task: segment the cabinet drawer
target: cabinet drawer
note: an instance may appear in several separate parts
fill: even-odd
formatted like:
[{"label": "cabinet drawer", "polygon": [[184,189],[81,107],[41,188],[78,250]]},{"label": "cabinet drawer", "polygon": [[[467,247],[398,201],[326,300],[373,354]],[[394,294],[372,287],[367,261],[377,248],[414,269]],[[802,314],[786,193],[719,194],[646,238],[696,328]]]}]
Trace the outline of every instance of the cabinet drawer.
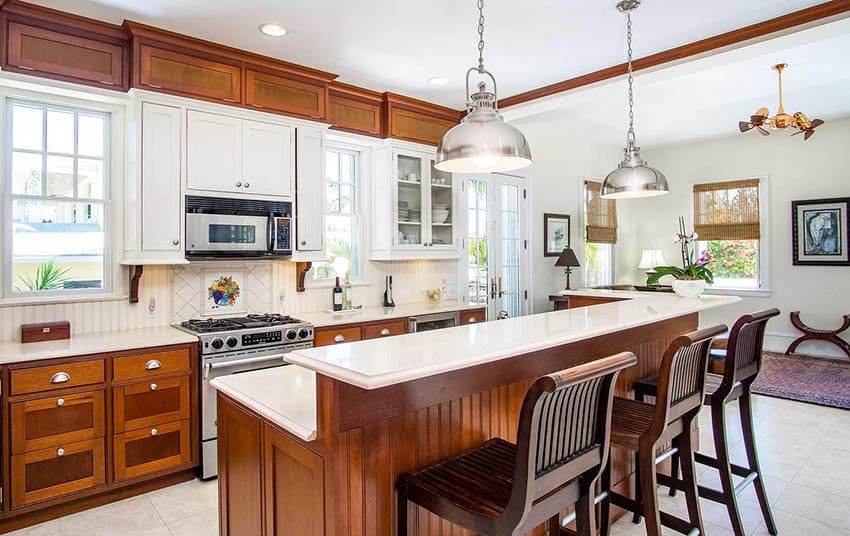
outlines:
[{"label": "cabinet drawer", "polygon": [[19,369],[11,371],[11,396],[97,384],[104,382],[104,360],[94,360],[56,365]]},{"label": "cabinet drawer", "polygon": [[147,45],[141,45],[139,55],[140,62],[138,80],[141,85],[156,89],[163,89],[186,95],[233,103],[241,102],[241,67]]},{"label": "cabinet drawer", "polygon": [[153,381],[119,387],[115,387],[113,392],[114,416],[114,432],[119,433],[190,418],[190,390],[189,377],[184,377]]},{"label": "cabinet drawer", "polygon": [[408,323],[406,319],[402,319],[378,324],[372,324],[363,326],[363,339],[372,339],[405,334],[408,330]]},{"label": "cabinet drawer", "polygon": [[93,391],[11,403],[10,408],[12,454],[16,454],[65,445],[76,442],[95,439],[104,436],[104,390]]},{"label": "cabinet drawer", "polygon": [[459,316],[461,325],[479,323],[486,321],[486,309],[474,309],[476,310],[461,311]]},{"label": "cabinet drawer", "polygon": [[14,22],[8,22],[8,63],[13,69],[59,79],[70,79],[76,82],[115,89],[121,89],[125,86],[124,77],[125,46],[110,43]]},{"label": "cabinet drawer", "polygon": [[118,356],[113,359],[113,379],[117,381],[140,379],[168,374],[183,373],[190,373],[190,351],[184,348],[176,350],[127,356]]},{"label": "cabinet drawer", "polygon": [[120,481],[163,470],[184,464],[190,461],[190,436],[189,419],[142,429],[120,434],[116,434],[113,441],[114,447],[114,464],[115,480]]},{"label": "cabinet drawer", "polygon": [[102,485],[105,481],[104,438],[73,443],[55,448],[49,448],[17,455],[11,457],[11,501],[14,508]]},{"label": "cabinet drawer", "polygon": [[245,75],[246,92],[245,99],[246,105],[269,110],[299,115],[315,119],[324,119],[326,115],[326,99],[327,89],[325,85],[314,83],[310,83],[286,77],[278,76],[246,68]]},{"label": "cabinet drawer", "polygon": [[315,346],[322,346],[345,343],[359,341],[362,337],[360,326],[335,329],[331,328],[315,330]]}]

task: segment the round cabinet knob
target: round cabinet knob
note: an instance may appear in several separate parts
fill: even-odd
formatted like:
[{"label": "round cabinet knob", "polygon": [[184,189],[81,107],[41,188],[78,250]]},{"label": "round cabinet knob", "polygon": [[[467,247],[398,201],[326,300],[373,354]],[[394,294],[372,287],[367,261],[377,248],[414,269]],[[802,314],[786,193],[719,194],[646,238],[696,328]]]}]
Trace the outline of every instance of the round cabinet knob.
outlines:
[{"label": "round cabinet knob", "polygon": [[59,398],[57,401],[57,406],[61,407],[64,406],[65,402],[66,401],[62,398]]},{"label": "round cabinet knob", "polygon": [[57,456],[63,456],[65,453],[65,449],[63,448],[58,448],[57,451]]},{"label": "round cabinet knob", "polygon": [[471,317],[468,319],[468,323],[472,324],[477,322],[477,319],[475,317]]},{"label": "round cabinet knob", "polygon": [[249,182],[245,182],[244,185],[245,188],[249,188],[250,187],[250,183]]},{"label": "round cabinet knob", "polygon": [[303,240],[299,243],[303,246],[306,246],[307,245],[307,241]]},{"label": "round cabinet knob", "polygon": [[235,184],[237,188],[241,188],[242,187],[242,183],[241,181],[237,181]]},{"label": "round cabinet knob", "polygon": [[383,328],[380,333],[381,336],[389,336],[391,333],[389,329],[387,328]]},{"label": "round cabinet knob", "polygon": [[159,431],[155,428],[152,428],[150,432],[151,436],[156,436],[158,432]]},{"label": "round cabinet knob", "polygon": [[334,338],[334,342],[337,343],[341,343],[345,341],[345,337],[343,335],[339,334],[337,334]]},{"label": "round cabinet knob", "polygon": [[158,387],[156,383],[152,383],[150,386],[151,391],[156,391]]},{"label": "round cabinet knob", "polygon": [[172,243],[176,246],[180,244],[180,240],[178,239],[173,239]]}]

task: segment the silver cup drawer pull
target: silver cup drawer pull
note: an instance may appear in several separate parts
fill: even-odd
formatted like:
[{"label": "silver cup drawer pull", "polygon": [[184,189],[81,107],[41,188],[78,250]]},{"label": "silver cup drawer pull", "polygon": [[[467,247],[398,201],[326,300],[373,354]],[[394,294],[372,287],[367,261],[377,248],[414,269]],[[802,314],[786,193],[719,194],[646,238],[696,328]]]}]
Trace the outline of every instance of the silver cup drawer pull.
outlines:
[{"label": "silver cup drawer pull", "polygon": [[389,336],[391,333],[391,331],[387,328],[383,328],[380,333],[381,336]]},{"label": "silver cup drawer pull", "polygon": [[345,337],[343,335],[339,334],[337,334],[334,338],[334,342],[337,343],[341,343],[345,341]]},{"label": "silver cup drawer pull", "polygon": [[155,370],[160,369],[162,365],[160,361],[155,359],[153,359],[148,361],[145,365],[145,370]]},{"label": "silver cup drawer pull", "polygon": [[63,372],[57,372],[51,377],[50,382],[53,384],[57,384],[69,382],[71,378],[70,374]]}]

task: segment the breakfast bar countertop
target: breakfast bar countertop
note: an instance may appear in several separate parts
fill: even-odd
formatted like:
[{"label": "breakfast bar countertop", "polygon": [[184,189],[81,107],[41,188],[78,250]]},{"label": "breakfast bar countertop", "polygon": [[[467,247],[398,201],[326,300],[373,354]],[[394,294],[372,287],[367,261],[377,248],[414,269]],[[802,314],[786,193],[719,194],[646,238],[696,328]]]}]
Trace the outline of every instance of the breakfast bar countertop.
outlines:
[{"label": "breakfast bar countertop", "polygon": [[684,299],[674,294],[607,290],[578,290],[568,294],[616,298],[622,300],[593,306],[544,313],[471,325],[464,325],[441,330],[438,337],[434,332],[413,333],[405,335],[295,351],[287,356],[287,361],[362,389],[376,389],[499,360],[654,323],[738,302],[741,297],[705,295],[698,298]]},{"label": "breakfast bar countertop", "polygon": [[17,341],[0,341],[0,365],[48,359],[114,352],[180,344],[197,344],[198,336],[167,326],[157,327],[75,334],[69,339],[28,343]]}]

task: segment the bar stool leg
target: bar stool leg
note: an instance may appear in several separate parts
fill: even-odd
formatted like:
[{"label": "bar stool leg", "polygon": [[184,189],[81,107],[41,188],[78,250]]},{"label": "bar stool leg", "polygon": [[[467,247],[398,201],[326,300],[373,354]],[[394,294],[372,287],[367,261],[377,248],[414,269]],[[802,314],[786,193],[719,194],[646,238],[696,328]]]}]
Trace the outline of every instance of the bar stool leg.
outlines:
[{"label": "bar stool leg", "polygon": [[594,498],[594,484],[592,482],[586,485],[582,484],[583,492],[581,496],[575,504],[576,518],[576,531],[578,536],[596,536],[596,519]]},{"label": "bar stool leg", "polygon": [[600,536],[609,536],[611,524],[610,515],[610,503],[611,481],[611,454],[600,478],[600,491],[610,493],[600,503]]},{"label": "bar stool leg", "polygon": [[770,534],[776,536],[778,532],[773,518],[772,513],[766,492],[763,476],[760,466],[755,439],[754,426],[752,411],[752,402],[749,390],[748,388],[745,393],[739,398],[739,409],[742,423],[743,439],[748,459],[750,471],[755,471],[758,475],[753,483],[766,526]]},{"label": "bar stool leg", "polygon": [[408,536],[408,503],[406,494],[399,491],[397,493],[397,536]]},{"label": "bar stool leg", "polygon": [[[639,452],[635,450],[634,455],[635,501],[642,502],[642,491],[641,476],[639,468],[641,464]],[[635,512],[632,520],[634,524],[640,524],[642,516],[639,513]]]},{"label": "bar stool leg", "polygon": [[711,406],[712,425],[717,463],[717,467],[721,483],[721,489],[735,536],[746,536],[737,503],[734,484],[732,478],[726,433],[725,404],[721,402]]},{"label": "bar stool leg", "polygon": [[[680,458],[680,454],[674,454],[671,458],[671,476],[674,480],[678,478],[679,474]],[[677,493],[677,489],[671,486],[669,489],[668,494],[671,497],[675,497]]]},{"label": "bar stool leg", "polygon": [[702,535],[706,533],[705,532],[700,511],[698,485],[694,455],[693,439],[691,430],[693,426],[693,421],[687,423],[686,428],[686,432],[681,435],[674,444],[679,450],[683,480],[686,486],[685,493],[689,519],[691,525],[697,527]]},{"label": "bar stool leg", "polygon": [[641,497],[639,500],[643,506],[646,530],[647,536],[661,536],[661,525],[659,508],[657,496],[657,469],[655,461],[655,452],[656,444],[640,444],[639,468],[637,472],[640,476],[640,481]]},{"label": "bar stool leg", "polygon": [[559,536],[560,532],[560,516],[556,515],[551,518],[546,522],[545,531],[546,536]]}]

